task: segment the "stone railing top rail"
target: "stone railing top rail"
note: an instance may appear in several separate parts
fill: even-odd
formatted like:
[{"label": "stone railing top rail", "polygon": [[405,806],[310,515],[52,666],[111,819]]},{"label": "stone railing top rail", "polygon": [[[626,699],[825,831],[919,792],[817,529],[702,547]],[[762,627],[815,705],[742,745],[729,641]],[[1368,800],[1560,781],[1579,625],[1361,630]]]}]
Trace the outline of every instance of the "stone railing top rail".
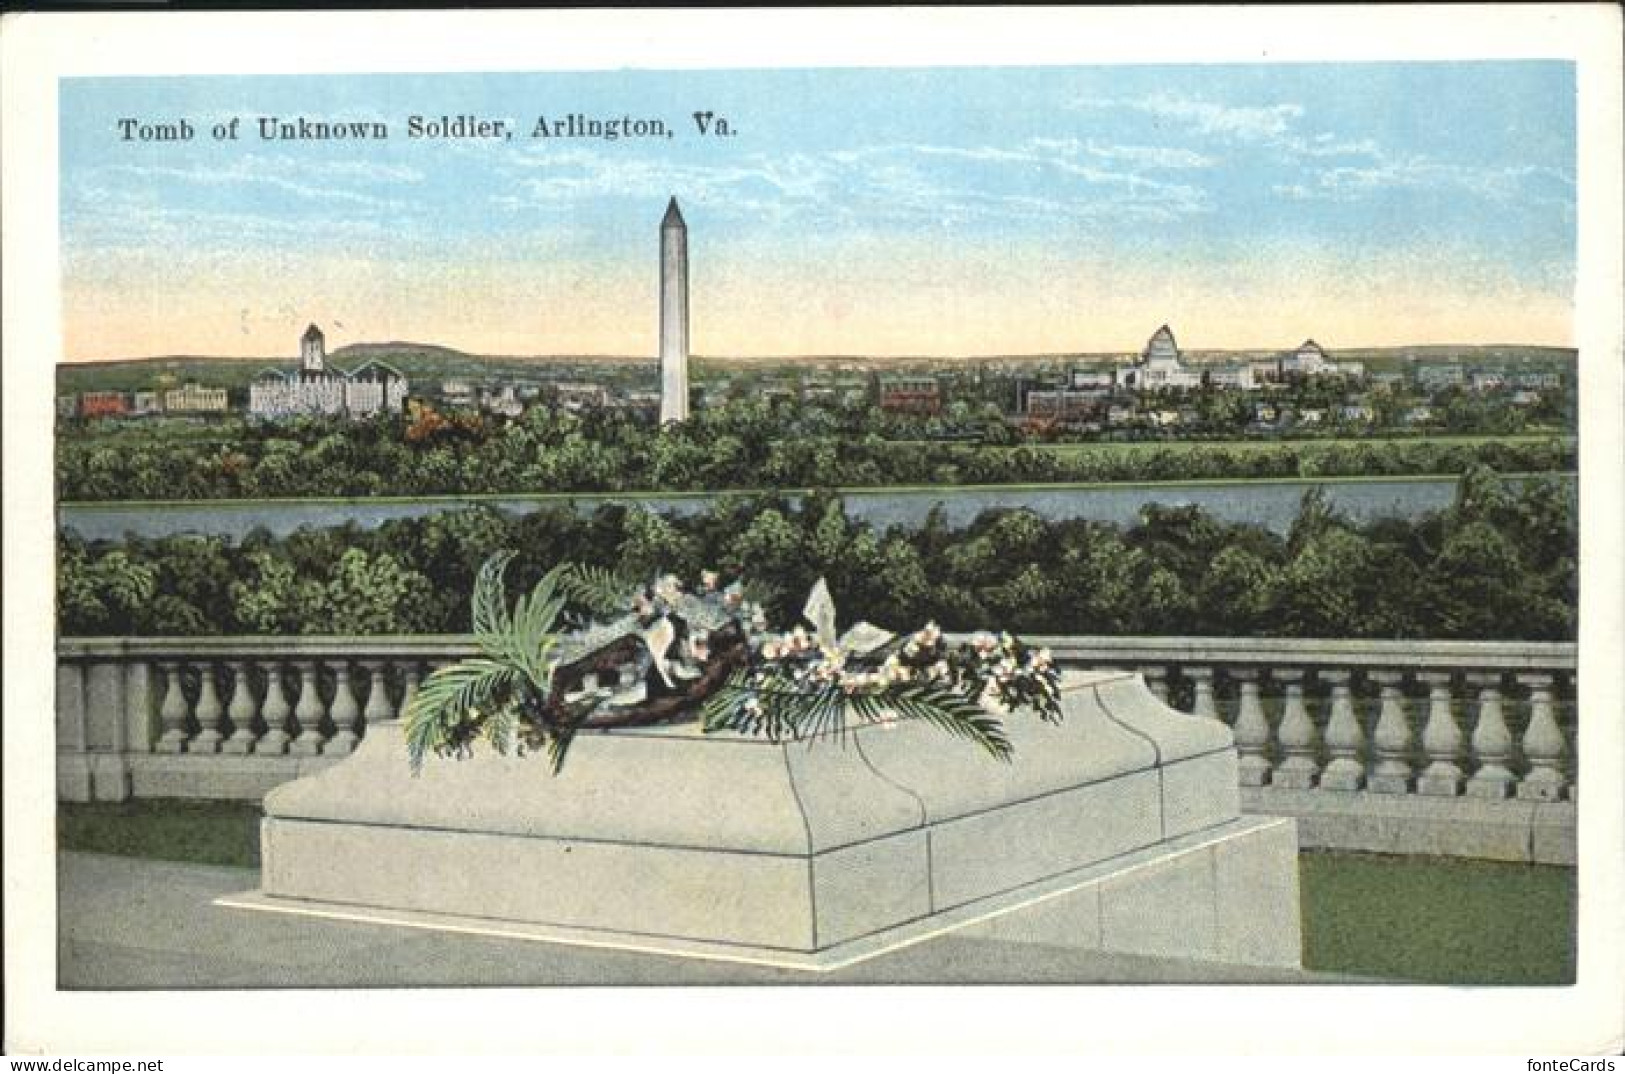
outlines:
[{"label": "stone railing top rail", "polygon": [[[1515,671],[1570,671],[1578,661],[1574,642],[1543,642],[1187,637],[1057,636],[1025,636],[1028,643],[1049,647],[1061,664],[1122,663],[1279,667],[1331,665],[1346,668],[1425,669],[1485,669]],[[316,658],[342,656],[354,659],[455,659],[477,651],[468,635],[358,636],[301,635],[297,636],[130,637],[60,638],[57,653],[62,659],[81,659]]]},{"label": "stone railing top rail", "polygon": [[1114,636],[1027,636],[1027,643],[1049,646],[1060,663],[1131,661],[1155,664],[1290,666],[1297,665],[1326,665],[1396,669],[1442,669],[1475,668],[1514,670],[1573,670],[1577,663],[1577,646],[1571,642],[1526,642],[1439,640],[1310,639]]}]

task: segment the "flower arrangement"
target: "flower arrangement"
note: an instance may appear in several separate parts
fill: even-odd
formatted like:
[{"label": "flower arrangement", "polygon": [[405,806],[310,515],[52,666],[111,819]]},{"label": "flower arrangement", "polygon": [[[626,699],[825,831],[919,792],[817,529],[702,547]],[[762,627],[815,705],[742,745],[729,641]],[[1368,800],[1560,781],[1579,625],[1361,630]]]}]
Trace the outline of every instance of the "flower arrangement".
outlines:
[{"label": "flower arrangement", "polygon": [[463,757],[481,737],[500,752],[546,750],[556,771],[577,731],[695,720],[707,733],[726,730],[780,741],[843,734],[851,724],[918,719],[973,742],[1002,760],[1012,753],[1000,718],[1024,708],[1051,722],[1060,718],[1058,672],[1047,650],[1034,649],[1007,633],[981,633],[952,645],[934,623],[901,636],[864,622],[838,633],[834,602],[823,579],[814,586],[798,623],[787,631],[772,631],[759,594],[740,580],[725,585],[717,572],[703,571],[696,585],[667,574],[641,584],[600,569],[561,564],[509,609],[501,578],[514,553],[502,551],[481,566],[473,596],[473,627],[480,655],[439,669],[426,678],[406,713],[406,733],[414,768],[429,754]]}]

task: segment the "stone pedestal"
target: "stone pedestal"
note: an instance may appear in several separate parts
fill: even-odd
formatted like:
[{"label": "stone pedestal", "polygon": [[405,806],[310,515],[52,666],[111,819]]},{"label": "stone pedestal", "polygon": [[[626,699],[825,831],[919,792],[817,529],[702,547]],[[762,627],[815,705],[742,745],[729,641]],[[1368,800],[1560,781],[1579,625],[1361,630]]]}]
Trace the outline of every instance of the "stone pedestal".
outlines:
[{"label": "stone pedestal", "polygon": [[1295,827],[1290,821],[1239,817],[1236,751],[1221,722],[1177,713],[1154,698],[1137,675],[1074,672],[1063,685],[1064,721],[1051,726],[1026,713],[1005,720],[1015,753],[1009,764],[915,720],[862,726],[842,737],[780,744],[683,727],[580,735],[559,775],[549,775],[544,758],[500,757],[486,750],[463,762],[430,758],[413,777],[398,723],[372,726],[353,758],[268,794],[262,832],[263,890],[224,901],[240,906],[827,970],[959,927],[1016,929],[1075,946],[1263,965],[1299,964]]}]

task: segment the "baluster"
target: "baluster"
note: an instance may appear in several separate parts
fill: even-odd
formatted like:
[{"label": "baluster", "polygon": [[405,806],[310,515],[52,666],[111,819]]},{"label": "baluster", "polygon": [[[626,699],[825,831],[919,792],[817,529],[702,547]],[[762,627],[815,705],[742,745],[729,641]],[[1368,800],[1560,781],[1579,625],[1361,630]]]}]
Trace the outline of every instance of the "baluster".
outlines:
[{"label": "baluster", "polygon": [[215,664],[209,662],[199,663],[200,689],[194,714],[200,729],[188,745],[189,753],[219,753],[222,739],[220,725],[225,713],[217,691]]},{"label": "baluster", "polygon": [[1478,761],[1478,767],[1466,784],[1466,795],[1477,798],[1498,799],[1507,797],[1511,792],[1515,778],[1508,766],[1512,751],[1512,740],[1505,719],[1500,688],[1501,678],[1500,673],[1482,673],[1468,676],[1468,681],[1479,688],[1479,710],[1471,741],[1473,751]]},{"label": "baluster", "polygon": [[1458,796],[1462,791],[1463,771],[1459,762],[1462,743],[1462,735],[1453,710],[1452,672],[1426,672],[1417,677],[1429,687],[1429,708],[1421,742],[1429,762],[1417,782],[1417,794],[1432,796]]},{"label": "baluster", "polygon": [[158,665],[165,679],[165,691],[160,710],[161,736],[155,747],[155,752],[177,754],[184,751],[187,739],[186,723],[189,710],[182,683],[181,665],[174,661],[161,661]]},{"label": "baluster", "polygon": [[299,699],[293,713],[299,726],[299,736],[292,742],[290,753],[300,756],[316,756],[322,751],[322,735],[320,725],[325,711],[318,687],[318,670],[314,661],[304,660],[297,663],[301,682]]},{"label": "baluster", "polygon": [[401,698],[396,718],[404,720],[418,692],[421,679],[421,666],[419,661],[408,660],[399,663],[403,684]]},{"label": "baluster", "polygon": [[363,730],[376,724],[392,720],[395,712],[390,703],[386,678],[387,662],[383,660],[373,660],[365,662],[370,678],[369,692],[366,705],[363,711],[364,725]]},{"label": "baluster", "polygon": [[335,726],[334,734],[327,744],[324,753],[344,755],[352,752],[358,740],[356,725],[362,711],[353,688],[351,667],[348,661],[339,660],[332,663],[336,681],[333,703],[329,712]]},{"label": "baluster", "polygon": [[1270,781],[1271,767],[1267,754],[1270,735],[1270,729],[1261,701],[1258,681],[1259,673],[1255,668],[1233,669],[1229,675],[1238,682],[1239,696],[1237,716],[1234,728],[1234,735],[1239,757],[1239,783],[1244,786],[1263,786]]},{"label": "baluster", "polygon": [[1169,692],[1165,668],[1160,666],[1141,666],[1137,670],[1144,680],[1151,693],[1164,704],[1168,704]]},{"label": "baluster", "polygon": [[1324,789],[1342,791],[1358,791],[1365,782],[1365,772],[1361,754],[1364,743],[1364,733],[1355,713],[1351,689],[1352,671],[1334,669],[1317,673],[1319,677],[1331,685],[1330,713],[1324,740],[1331,758],[1321,776],[1320,785]]},{"label": "baluster", "polygon": [[1318,773],[1316,730],[1307,710],[1302,683],[1305,673],[1300,669],[1272,670],[1272,676],[1285,687],[1285,696],[1278,738],[1284,757],[1276,767],[1273,779],[1277,787],[1305,790],[1314,787]]},{"label": "baluster", "polygon": [[278,661],[266,661],[261,664],[266,676],[266,693],[262,710],[262,716],[267,728],[256,744],[255,751],[261,754],[282,754],[287,752],[290,740],[287,730],[287,721],[292,712],[283,687],[283,666]]},{"label": "baluster", "polygon": [[257,708],[251,686],[247,663],[242,660],[234,660],[229,663],[233,678],[233,690],[227,713],[233,725],[233,734],[223,743],[222,752],[230,754],[248,754],[253,750],[256,738],[253,723]]},{"label": "baluster", "polygon": [[1515,679],[1529,690],[1530,719],[1523,740],[1523,751],[1528,763],[1528,772],[1518,786],[1517,797],[1524,800],[1553,801],[1561,799],[1564,790],[1563,759],[1566,753],[1566,742],[1555,718],[1553,696],[1553,676],[1546,674],[1519,674]]},{"label": "baluster", "polygon": [[1207,667],[1186,668],[1185,673],[1191,680],[1193,687],[1193,696],[1192,715],[1214,719],[1219,719],[1214,690],[1214,669]]},{"label": "baluster", "polygon": [[1368,782],[1369,789],[1376,793],[1405,794],[1411,791],[1413,770],[1409,757],[1413,735],[1403,689],[1404,673],[1397,671],[1377,671],[1370,676],[1380,686],[1380,704],[1379,717],[1373,736],[1377,760]]}]

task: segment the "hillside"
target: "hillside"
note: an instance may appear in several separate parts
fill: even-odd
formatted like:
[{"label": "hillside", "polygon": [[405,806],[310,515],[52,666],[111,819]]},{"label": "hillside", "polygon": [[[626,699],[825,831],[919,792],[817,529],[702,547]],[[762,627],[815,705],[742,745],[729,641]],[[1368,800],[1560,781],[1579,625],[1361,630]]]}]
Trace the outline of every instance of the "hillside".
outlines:
[{"label": "hillside", "polygon": [[[349,344],[329,355],[334,366],[347,369],[369,360],[388,361],[412,379],[496,376],[588,376],[599,373],[654,372],[654,356],[598,355],[476,355],[434,344],[399,341]],[[265,367],[291,368],[293,356],[237,358],[181,355],[58,364],[58,392],[75,393],[91,390],[132,390],[168,387],[190,380],[241,391]],[[1072,352],[994,356],[931,356],[811,355],[791,357],[737,356],[693,358],[694,373],[701,378],[728,370],[825,369],[867,370],[975,367],[979,365],[1028,366],[1110,365],[1131,359],[1127,352]],[[1574,348],[1499,344],[1450,346],[1436,345],[1328,350],[1332,359],[1364,362],[1370,370],[1401,369],[1411,363],[1457,361],[1470,365],[1572,365],[1577,358]],[[1191,350],[1183,355],[1192,364],[1273,358],[1288,352],[1263,350]]]}]

